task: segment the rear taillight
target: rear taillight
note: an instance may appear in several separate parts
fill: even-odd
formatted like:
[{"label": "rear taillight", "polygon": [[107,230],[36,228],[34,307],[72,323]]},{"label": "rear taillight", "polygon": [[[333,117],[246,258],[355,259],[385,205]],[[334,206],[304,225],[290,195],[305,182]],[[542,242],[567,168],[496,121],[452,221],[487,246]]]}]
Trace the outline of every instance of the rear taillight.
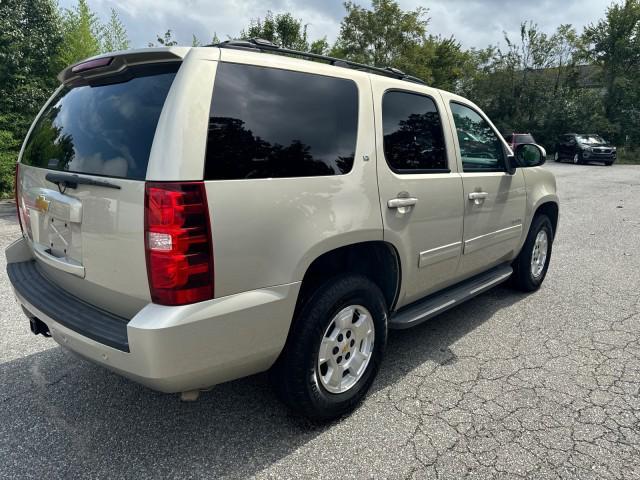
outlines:
[{"label": "rear taillight", "polygon": [[214,284],[213,259],[211,233],[205,187],[203,182],[147,182],[145,189],[145,241],[148,276],[152,301],[164,305],[180,305],[198,302],[213,298]]},{"label": "rear taillight", "polygon": [[83,62],[72,67],[72,72],[77,73],[97,68],[105,67],[111,64],[113,57],[105,57]]}]

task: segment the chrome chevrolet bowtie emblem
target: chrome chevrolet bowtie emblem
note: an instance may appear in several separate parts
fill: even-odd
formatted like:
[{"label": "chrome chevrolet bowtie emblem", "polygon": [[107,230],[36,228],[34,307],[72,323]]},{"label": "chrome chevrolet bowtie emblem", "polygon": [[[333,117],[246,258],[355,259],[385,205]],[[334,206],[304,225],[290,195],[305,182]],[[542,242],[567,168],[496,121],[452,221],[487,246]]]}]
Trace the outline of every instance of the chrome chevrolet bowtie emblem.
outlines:
[{"label": "chrome chevrolet bowtie emblem", "polygon": [[38,195],[35,200],[35,205],[36,209],[43,213],[44,213],[48,212],[50,204],[50,201],[46,199],[47,198],[43,195]]}]

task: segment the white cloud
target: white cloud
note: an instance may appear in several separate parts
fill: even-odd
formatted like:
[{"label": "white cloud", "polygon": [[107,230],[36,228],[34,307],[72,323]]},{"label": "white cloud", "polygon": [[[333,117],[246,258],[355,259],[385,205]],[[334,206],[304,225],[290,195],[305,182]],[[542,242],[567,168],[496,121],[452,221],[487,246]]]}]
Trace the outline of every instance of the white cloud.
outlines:
[{"label": "white cloud", "polygon": [[[193,33],[203,42],[209,41],[215,31],[221,39],[236,36],[252,18],[263,17],[268,9],[277,13],[287,11],[309,24],[309,36],[314,39],[326,36],[331,43],[339,33],[339,23],[344,14],[342,0],[192,0],[89,0],[90,7],[103,19],[107,18],[111,8],[116,8],[126,26],[134,47],[142,47],[168,29],[172,29],[176,38],[183,44],[190,44]],[[566,0],[562,1],[544,0],[523,0],[519,2],[503,0],[432,0],[428,2],[420,0],[399,0],[401,7],[407,10],[421,6],[429,8],[430,23],[429,32],[447,37],[453,35],[467,47],[484,47],[490,44],[503,43],[503,31],[507,31],[512,38],[518,37],[520,23],[532,19],[545,32],[553,32],[560,24],[569,23],[575,25],[580,32],[585,25],[602,17],[611,0]],[[68,7],[75,4],[75,0],[61,0],[61,6]],[[369,6],[369,0],[359,0],[360,5]]]},{"label": "white cloud", "polygon": [[[429,3],[431,21],[429,31],[447,37],[453,35],[467,47],[482,48],[490,44],[504,44],[504,31],[513,39],[519,38],[520,23],[530,20],[537,24],[543,32],[552,33],[562,24],[571,24],[581,33],[584,26],[603,17],[606,9],[612,0],[565,0],[561,2],[556,0],[523,1],[517,2],[505,0],[437,0]],[[404,8],[411,8],[424,3],[417,0],[407,0],[402,3]]]}]

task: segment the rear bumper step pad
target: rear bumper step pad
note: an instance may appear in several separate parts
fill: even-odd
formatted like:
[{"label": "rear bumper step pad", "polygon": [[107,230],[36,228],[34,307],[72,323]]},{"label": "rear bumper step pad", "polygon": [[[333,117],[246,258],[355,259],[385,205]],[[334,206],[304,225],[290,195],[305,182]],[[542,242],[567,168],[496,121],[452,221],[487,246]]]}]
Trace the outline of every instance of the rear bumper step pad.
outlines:
[{"label": "rear bumper step pad", "polygon": [[47,279],[38,268],[36,262],[30,261],[7,264],[7,272],[10,280],[17,293],[27,302],[52,319],[65,327],[100,343],[128,353],[129,347],[127,333],[127,319],[112,314],[86,303],[70,294]]}]

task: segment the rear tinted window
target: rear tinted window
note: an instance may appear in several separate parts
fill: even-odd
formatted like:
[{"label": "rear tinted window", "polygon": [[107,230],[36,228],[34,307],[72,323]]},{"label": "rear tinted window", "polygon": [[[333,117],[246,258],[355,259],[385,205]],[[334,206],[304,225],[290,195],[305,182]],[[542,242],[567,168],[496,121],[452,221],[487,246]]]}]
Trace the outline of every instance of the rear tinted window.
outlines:
[{"label": "rear tinted window", "polygon": [[347,174],[353,166],[356,144],[358,116],[358,92],[354,82],[344,79],[263,67],[228,63],[221,63],[217,70],[210,113],[205,172],[205,178],[215,180],[332,175]]},{"label": "rear tinted window", "polygon": [[384,146],[385,157],[390,168],[399,173],[439,172],[447,169],[446,151],[441,120],[436,105],[432,99],[422,95],[398,91],[390,91],[383,95],[382,110]]},{"label": "rear tinted window", "polygon": [[85,85],[62,89],[51,102],[36,124],[28,140],[21,160],[23,164],[54,170],[135,179],[145,179],[150,150],[160,113],[179,65],[174,63],[170,65],[150,65],[129,68],[117,79],[117,83]]}]

